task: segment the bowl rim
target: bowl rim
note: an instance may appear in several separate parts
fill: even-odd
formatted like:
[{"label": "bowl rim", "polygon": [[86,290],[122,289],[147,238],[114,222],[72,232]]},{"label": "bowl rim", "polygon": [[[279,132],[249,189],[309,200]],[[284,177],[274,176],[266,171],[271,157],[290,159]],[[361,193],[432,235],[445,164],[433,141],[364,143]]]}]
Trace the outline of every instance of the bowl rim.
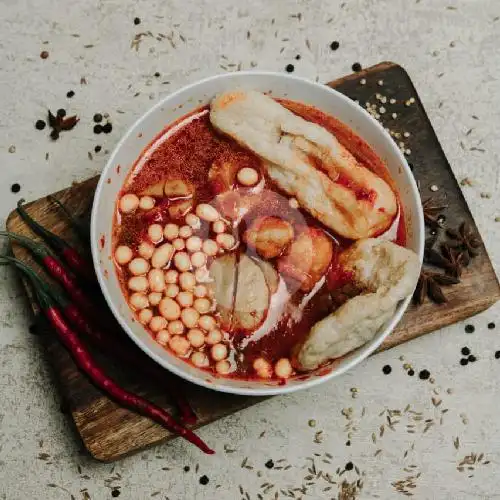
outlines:
[{"label": "bowl rim", "polygon": [[[133,132],[156,111],[178,95],[201,85],[220,79],[229,79],[233,77],[259,76],[286,79],[326,90],[345,102],[350,107],[359,106],[348,97],[327,85],[298,76],[269,71],[241,71],[233,73],[216,74],[183,86],[161,99],[138,118],[128,129],[116,145],[101,173],[95,192],[92,206],[90,234],[92,259],[101,291],[116,320],[136,345],[163,368],[192,383],[215,391],[246,396],[269,396],[289,393],[314,387],[343,374],[361,362],[374,352],[392,332],[409,305],[412,293],[400,302],[391,320],[385,327],[383,333],[379,332],[378,336],[363,346],[362,350],[351,357],[347,362],[323,375],[317,375],[293,385],[286,384],[273,386],[253,387],[220,386],[206,380],[201,369],[199,377],[181,369],[172,364],[165,358],[156,354],[134,334],[109,293],[106,279],[100,265],[99,235],[97,225],[98,205],[105,184],[106,174],[114,164],[115,158],[122,147],[132,136]],[[417,200],[421,199],[417,184],[404,155],[381,124],[363,108],[359,107],[366,120],[380,132],[395,154],[406,173],[409,180],[410,195]],[[412,229],[418,235],[419,243],[417,252],[421,265],[423,260],[425,232],[423,210],[420,202],[413,216],[417,220]]]}]

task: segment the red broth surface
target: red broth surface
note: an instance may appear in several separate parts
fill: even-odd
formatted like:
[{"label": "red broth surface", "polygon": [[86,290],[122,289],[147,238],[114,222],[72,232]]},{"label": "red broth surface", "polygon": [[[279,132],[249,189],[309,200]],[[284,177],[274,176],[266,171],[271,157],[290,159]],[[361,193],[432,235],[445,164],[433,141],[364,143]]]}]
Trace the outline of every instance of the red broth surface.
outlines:
[{"label": "red broth surface", "polygon": [[[271,368],[269,379],[280,379],[271,369],[280,358],[292,359],[294,349],[303,339],[313,325],[332,312],[350,297],[360,292],[336,267],[336,255],[352,243],[335,234],[305,212],[290,205],[288,196],[280,191],[266,176],[259,158],[230,139],[217,133],[210,124],[208,107],[203,107],[166,127],[139,157],[129,175],[118,198],[114,227],[114,248],[125,246],[132,250],[133,256],[137,258],[141,242],[149,241],[148,228],[152,224],[160,224],[163,228],[168,222],[184,226],[183,218],[174,218],[169,211],[172,206],[185,201],[182,197],[173,200],[157,195],[153,209],[137,210],[123,214],[118,208],[121,197],[125,194],[134,193],[140,198],[143,191],[151,186],[166,180],[182,180],[193,187],[193,210],[199,203],[212,203],[215,195],[224,190],[224,186],[208,181],[209,172],[214,162],[224,162],[242,167],[250,167],[260,172],[265,188],[258,202],[236,229],[227,229],[239,242],[237,249],[223,253],[235,252],[239,257],[242,252],[254,255],[241,239],[243,231],[257,218],[266,215],[278,216],[288,221],[296,228],[309,226],[325,233],[333,242],[333,257],[324,276],[311,291],[305,292],[289,278],[280,275],[281,292],[287,287],[293,293],[284,295],[274,294],[276,307],[272,300],[266,319],[260,327],[250,333],[244,330],[222,331],[222,339],[217,343],[226,346],[227,358],[217,364],[212,355],[212,345],[207,344],[209,332],[197,327],[205,337],[204,345],[194,347],[186,341],[178,341],[176,355],[200,368],[223,376],[249,379],[263,377],[254,370],[253,362],[258,358],[264,359]],[[396,189],[385,165],[368,144],[343,123],[313,107],[289,100],[278,101],[296,114],[329,130],[355,156],[358,161],[388,182],[396,193]],[[187,328],[180,334],[156,333],[149,328],[149,314],[136,310],[137,317],[167,350],[172,351],[171,339],[176,336],[186,338]],[[120,265],[115,262],[124,295],[129,302],[132,294],[128,284],[132,276],[127,265]],[[397,231],[396,243],[404,246],[407,239],[401,209]],[[201,237],[216,239],[209,223],[203,222],[201,227],[192,233]],[[371,191],[361,191],[355,195],[360,199],[370,199]],[[217,322],[215,329],[219,330],[219,314],[212,310],[210,314]],[[160,316],[157,306],[149,306],[153,316]],[[166,241],[164,237],[156,246],[162,245]],[[208,267],[214,257],[208,257]],[[174,268],[171,262],[166,268]],[[168,331],[168,324],[163,330]]]}]

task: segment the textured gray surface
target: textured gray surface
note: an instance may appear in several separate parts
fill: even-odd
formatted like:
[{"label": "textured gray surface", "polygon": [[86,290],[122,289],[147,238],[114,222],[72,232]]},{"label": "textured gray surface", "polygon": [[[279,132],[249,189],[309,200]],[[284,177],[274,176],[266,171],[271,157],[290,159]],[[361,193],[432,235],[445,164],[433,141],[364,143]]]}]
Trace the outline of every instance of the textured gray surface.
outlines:
[{"label": "textured gray surface", "polygon": [[[4,220],[20,195],[33,199],[100,172],[108,156],[103,152],[88,158],[96,143],[111,151],[121,135],[154,101],[185,84],[212,74],[241,67],[282,71],[287,63],[294,63],[298,75],[325,82],[349,72],[353,61],[367,66],[383,60],[397,61],[409,71],[459,181],[468,176],[473,184],[463,188],[497,271],[500,265],[500,218],[497,127],[500,123],[500,3],[496,0],[346,1],[268,1],[245,2],[76,0],[72,2],[1,0],[0,43],[0,158],[3,193],[0,198],[0,215]],[[327,452],[334,458],[316,457],[317,465],[338,481],[336,470],[350,460],[365,474],[359,498],[398,498],[393,482],[421,473],[410,490],[417,499],[498,498],[496,473],[500,460],[500,423],[497,415],[500,361],[494,359],[493,351],[500,348],[498,306],[471,320],[477,333],[467,336],[461,323],[372,358],[349,374],[313,390],[271,400],[203,429],[200,434],[218,449],[216,457],[206,457],[179,441],[136,455],[112,466],[94,462],[84,454],[68,418],[60,412],[58,394],[47,362],[36,337],[27,333],[31,318],[18,281],[11,273],[1,268],[0,315],[0,499],[85,499],[85,487],[92,499],[111,498],[111,486],[120,486],[122,499],[158,498],[163,499],[240,498],[239,485],[255,499],[262,483],[274,484],[263,496],[272,499],[278,490],[300,487],[308,474],[306,457]],[[81,122],[54,144],[33,126],[34,121],[59,106],[79,115]],[[318,478],[303,498],[337,498],[339,487]],[[114,128],[112,134],[96,136],[92,133],[92,114],[109,111]],[[409,403],[414,411],[423,413],[423,419],[407,411],[390,431],[383,408],[404,410]],[[431,370],[435,384],[406,376],[403,363]],[[481,463],[459,472],[456,465],[469,453],[484,453]],[[476,364],[459,367],[460,348],[467,344],[478,357]],[[347,433],[342,408],[354,408],[351,447],[346,447]],[[285,458],[293,467],[271,471],[263,465],[269,459]],[[154,36],[144,36],[137,51],[130,46],[135,34],[150,31]],[[384,377],[380,368],[391,362],[393,374]],[[9,192],[13,182],[22,184],[19,196]],[[358,478],[355,470],[340,476],[350,482]],[[328,49],[332,39],[341,42],[338,52]],[[198,477],[207,473],[210,483],[201,487]],[[497,330],[486,329],[488,321],[498,321]],[[41,50],[49,50],[49,59],[39,59]],[[71,100],[64,97],[71,88],[77,94]],[[426,418],[436,421],[424,433]],[[253,469],[240,467],[245,456]],[[357,399],[351,399],[351,387],[358,388]],[[138,27],[132,23],[136,15],[143,20]],[[167,34],[168,39],[156,40],[157,33]],[[316,428],[309,427],[308,419],[316,419]],[[315,444],[315,433],[322,430],[322,435]],[[224,444],[236,451],[224,453]]]}]

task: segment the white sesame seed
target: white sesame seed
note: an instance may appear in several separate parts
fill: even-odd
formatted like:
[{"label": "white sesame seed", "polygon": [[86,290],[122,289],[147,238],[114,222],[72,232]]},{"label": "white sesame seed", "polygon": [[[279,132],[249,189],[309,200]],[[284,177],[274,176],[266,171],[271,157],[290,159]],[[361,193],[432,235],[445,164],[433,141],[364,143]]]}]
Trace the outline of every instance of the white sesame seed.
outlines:
[{"label": "white sesame seed", "polygon": [[385,104],[386,102],[387,104],[387,97],[383,96],[382,96],[380,100],[381,102]]},{"label": "white sesame seed", "polygon": [[411,153],[411,149],[406,149],[405,152],[406,155],[410,155]]},{"label": "white sesame seed", "polygon": [[396,119],[398,115],[396,114],[398,113],[393,112],[395,113],[391,113],[393,114],[391,115],[393,119]]},{"label": "white sesame seed", "polygon": [[396,132],[395,135],[396,138],[400,138],[401,136],[402,135],[398,132]]},{"label": "white sesame seed", "polygon": [[412,96],[409,100],[410,104],[413,104],[415,102],[415,98],[413,97]]},{"label": "white sesame seed", "polygon": [[408,132],[404,132],[403,135],[405,137],[410,137],[410,133]]},{"label": "white sesame seed", "polygon": [[366,78],[365,80],[364,78],[360,80],[360,84],[363,85],[367,84],[366,83]]},{"label": "white sesame seed", "polygon": [[434,192],[438,191],[439,189],[440,188],[436,185],[431,185],[430,188],[431,191]]},{"label": "white sesame seed", "polygon": [[377,100],[380,100],[381,96],[382,97],[380,93],[376,93],[375,97],[376,97]]},{"label": "white sesame seed", "polygon": [[386,112],[386,111],[385,107],[382,106],[379,108],[379,112],[382,114]]},{"label": "white sesame seed", "polygon": [[399,142],[399,147],[402,148],[404,148],[405,147],[405,143],[402,141]]},{"label": "white sesame seed", "polygon": [[405,103],[405,106],[408,107],[412,104],[411,103],[408,99]]},{"label": "white sesame seed", "polygon": [[396,99],[392,98],[391,98],[389,102],[391,103],[389,104],[395,104],[396,103]]},{"label": "white sesame seed", "polygon": [[378,83],[379,86],[383,86],[384,83],[383,80],[379,80]]}]

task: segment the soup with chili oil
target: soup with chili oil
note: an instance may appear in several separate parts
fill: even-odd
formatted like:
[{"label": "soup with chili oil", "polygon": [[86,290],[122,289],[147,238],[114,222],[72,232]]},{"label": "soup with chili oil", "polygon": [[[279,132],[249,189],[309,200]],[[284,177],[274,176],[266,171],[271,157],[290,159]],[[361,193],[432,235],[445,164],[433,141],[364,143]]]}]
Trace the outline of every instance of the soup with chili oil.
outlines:
[{"label": "soup with chili oil", "polygon": [[216,97],[209,106],[203,107],[167,126],[142,153],[129,173],[116,202],[113,241],[115,268],[128,304],[154,339],[172,354],[197,367],[225,377],[281,381],[312,371],[364,344],[376,333],[404,295],[411,293],[418,256],[406,248],[405,226],[396,190],[385,165],[365,141],[337,119],[303,103],[282,99],[276,100],[256,92],[231,91]]}]

